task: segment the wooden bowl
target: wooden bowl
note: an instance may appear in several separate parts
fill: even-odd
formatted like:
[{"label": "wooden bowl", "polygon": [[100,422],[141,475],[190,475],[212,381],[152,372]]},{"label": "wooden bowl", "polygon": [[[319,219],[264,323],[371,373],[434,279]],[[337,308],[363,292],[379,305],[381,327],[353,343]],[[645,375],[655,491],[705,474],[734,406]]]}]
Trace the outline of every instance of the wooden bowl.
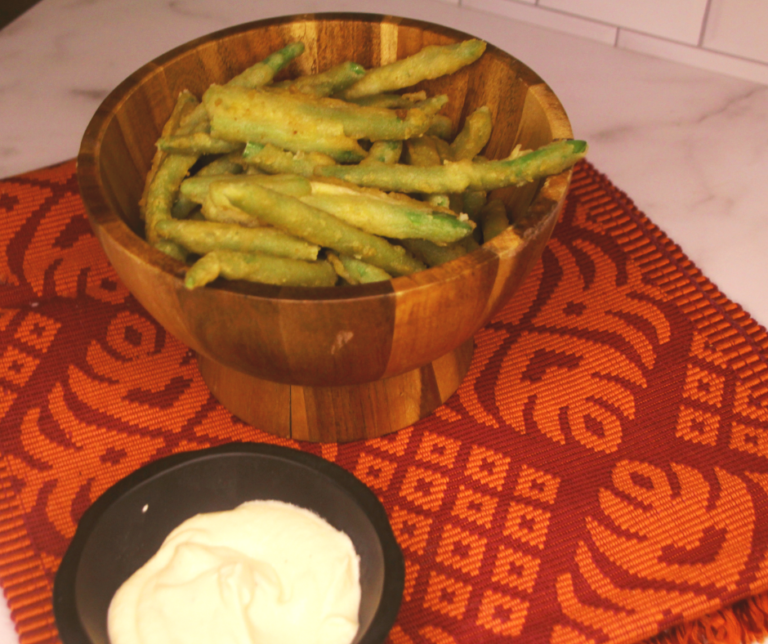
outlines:
[{"label": "wooden bowl", "polygon": [[[261,429],[300,440],[341,441],[378,436],[406,426],[431,413],[456,390],[470,365],[474,335],[512,296],[542,252],[556,222],[568,188],[570,171],[503,193],[515,221],[514,226],[474,252],[437,268],[371,285],[315,289],[221,282],[191,291],[183,287],[184,266],[144,242],[138,203],[157,140],[179,92],[187,88],[199,97],[211,83],[222,83],[291,40],[302,40],[307,49],[279,78],[320,71],[348,59],[370,67],[407,56],[430,44],[449,44],[472,36],[425,22],[366,14],[319,14],[285,17],[246,24],[207,36],[175,49],[137,70],[107,97],[86,129],[77,162],[81,193],[94,230],[115,270],[136,298],[170,332],[197,352],[201,373],[214,395],[234,414]],[[460,127],[466,115],[484,104],[490,108],[495,125],[485,154],[493,159],[507,156],[516,144],[532,149],[560,138],[573,138],[570,123],[557,97],[538,75],[510,55],[490,45],[481,59],[453,76],[421,84],[430,94],[447,93],[451,101],[443,111]]]}]

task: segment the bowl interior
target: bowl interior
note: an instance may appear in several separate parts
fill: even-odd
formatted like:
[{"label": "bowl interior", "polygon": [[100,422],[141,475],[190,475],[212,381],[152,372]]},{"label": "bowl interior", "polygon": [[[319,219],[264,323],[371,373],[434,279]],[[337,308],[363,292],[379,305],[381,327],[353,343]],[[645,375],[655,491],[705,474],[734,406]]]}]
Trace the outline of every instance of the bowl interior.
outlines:
[{"label": "bowl interior", "polygon": [[287,502],[312,510],[350,537],[360,558],[362,597],[359,614],[360,628],[354,644],[372,644],[383,641],[397,614],[403,589],[403,560],[383,508],[374,494],[358,480],[340,467],[307,453],[269,445],[235,444],[169,457],[142,468],[107,491],[85,514],[58,571],[54,588],[54,610],[61,637],[64,643],[107,644],[107,610],[112,597],[121,584],[153,555],[173,528],[197,513],[231,509],[248,500],[273,499]]},{"label": "bowl interior", "polygon": [[[293,40],[305,42],[306,50],[277,76],[276,80],[319,72],[349,59],[369,68],[412,55],[428,45],[449,44],[473,37],[458,31],[421,21],[362,14],[319,14],[279,18],[239,26],[190,42],[143,67],[126,80],[103,105],[85,138],[96,137],[99,179],[110,208],[141,238],[144,232],[137,205],[159,136],[180,91],[187,89],[199,97],[213,83],[224,83],[242,70]],[[528,150],[571,135],[568,119],[554,95],[530,68],[491,44],[479,61],[451,75],[420,83],[407,91],[426,90],[429,95],[448,94],[449,104],[442,110],[460,129],[466,116],[485,104],[490,108],[495,126],[484,154],[489,158],[505,158],[517,144]],[[535,197],[540,181],[520,190],[509,190],[502,195],[515,216],[522,215]]]}]

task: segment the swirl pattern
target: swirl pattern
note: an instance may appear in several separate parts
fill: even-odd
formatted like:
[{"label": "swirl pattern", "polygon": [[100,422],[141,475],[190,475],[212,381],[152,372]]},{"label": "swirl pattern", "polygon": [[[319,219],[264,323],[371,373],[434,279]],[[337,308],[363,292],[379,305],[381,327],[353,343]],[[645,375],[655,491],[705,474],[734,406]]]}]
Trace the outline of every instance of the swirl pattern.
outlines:
[{"label": "swirl pattern", "polygon": [[23,643],[58,641],[49,601],[54,574],[82,513],[108,486],[144,464],[167,454],[238,440],[275,442],[314,452],[349,469],[382,499],[406,559],[406,594],[390,644],[534,643],[577,644],[630,643],[768,590],[768,339],[763,329],[713,287],[654,225],[586,162],[578,165],[564,213],[542,258],[518,294],[478,336],[471,370],[455,395],[433,415],[395,434],[364,442],[334,445],[301,444],[276,438],[236,420],[213,399],[199,376],[192,353],[153,321],[116,278],[91,233],[77,193],[72,163],[0,182],[0,474],[4,503],[0,512],[0,577]]}]

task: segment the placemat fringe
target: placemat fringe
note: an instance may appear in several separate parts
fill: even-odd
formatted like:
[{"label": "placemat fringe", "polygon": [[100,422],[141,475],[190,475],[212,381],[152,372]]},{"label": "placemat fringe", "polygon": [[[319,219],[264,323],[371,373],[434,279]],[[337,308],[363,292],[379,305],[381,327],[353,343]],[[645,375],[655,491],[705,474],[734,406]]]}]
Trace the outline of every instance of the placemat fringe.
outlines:
[{"label": "placemat fringe", "polygon": [[768,635],[768,592],[738,602],[729,607],[721,609],[714,613],[663,632],[649,640],[647,644],[741,644],[765,640]]}]

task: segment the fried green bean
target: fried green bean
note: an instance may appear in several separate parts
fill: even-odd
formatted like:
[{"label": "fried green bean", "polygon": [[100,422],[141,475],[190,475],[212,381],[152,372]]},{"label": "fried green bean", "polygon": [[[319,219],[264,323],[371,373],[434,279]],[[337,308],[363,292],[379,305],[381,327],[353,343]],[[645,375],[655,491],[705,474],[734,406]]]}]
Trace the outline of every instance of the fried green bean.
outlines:
[{"label": "fried green bean", "polygon": [[270,174],[293,174],[308,177],[314,176],[316,167],[336,164],[335,160],[328,155],[317,152],[292,152],[281,149],[273,145],[250,142],[246,145],[243,155],[244,160],[250,165]]},{"label": "fried green bean", "polygon": [[263,221],[313,243],[366,261],[396,275],[410,274],[424,268],[423,264],[407,254],[403,248],[394,246],[385,240],[355,228],[321,210],[308,205],[293,197],[286,196],[258,185],[248,186],[231,183],[214,183],[210,189],[211,195],[218,193],[227,199],[234,207],[254,215]]},{"label": "fried green bean", "polygon": [[182,181],[197,160],[197,155],[184,155],[170,154],[161,164],[148,190],[145,211],[145,234],[148,241],[153,244],[159,239],[155,230],[157,222],[171,218],[171,210]]},{"label": "fried green bean", "polygon": [[[233,153],[218,158],[209,163],[198,170],[195,176],[200,177],[219,174],[238,175],[244,171],[245,165],[241,155]],[[176,219],[186,219],[198,204],[203,202],[197,202],[187,198],[180,192],[172,208],[172,216]]]},{"label": "fried green bean", "polygon": [[346,255],[341,255],[340,261],[350,277],[358,283],[369,283],[388,280],[392,277],[385,271],[368,263]]},{"label": "fried green bean", "polygon": [[316,169],[319,175],[338,178],[360,186],[376,187],[384,190],[411,193],[460,193],[468,189],[479,190],[490,190],[511,185],[522,185],[542,177],[559,173],[571,167],[586,154],[587,145],[584,141],[564,140],[551,143],[514,159],[475,163],[466,160],[432,167],[416,167],[404,165],[330,166]]},{"label": "fried green bean", "polygon": [[[155,230],[157,222],[172,218],[172,207],[176,199],[181,182],[198,159],[196,154],[164,154],[162,158],[156,157],[159,161],[154,173],[150,172],[142,206],[145,220],[145,236],[148,242],[158,247],[161,251],[178,259],[183,259],[185,255],[183,249],[173,246],[167,241],[157,245],[160,240]],[[184,117],[196,109],[197,101],[187,93],[182,92],[178,98],[168,125],[163,130],[171,134],[180,129]]]},{"label": "fried green bean", "polygon": [[476,110],[466,118],[462,129],[450,145],[450,153],[453,160],[457,161],[465,159],[472,159],[481,152],[490,139],[492,128],[492,120],[490,110],[486,105]]},{"label": "fried green bean", "polygon": [[[230,80],[226,85],[254,88],[263,86],[270,83],[276,74],[304,51],[304,44],[300,42],[292,42],[285,47],[269,55],[262,61],[253,65],[240,74]],[[207,123],[209,114],[201,104],[183,122],[187,133],[195,132],[198,127]]]},{"label": "fried green bean", "polygon": [[430,98],[403,114],[383,108],[363,107],[330,98],[320,98],[309,95],[284,91],[245,90],[238,88],[212,86],[204,95],[203,102],[211,117],[211,136],[229,141],[268,143],[293,151],[305,150],[327,154],[340,162],[357,162],[366,156],[357,139],[380,140],[402,140],[423,134],[428,129],[433,117],[447,102],[447,97],[443,95]]},{"label": "fried green bean", "polygon": [[235,207],[224,197],[215,191],[208,193],[202,204],[201,211],[205,221],[230,224],[236,224],[248,228],[254,228],[264,226],[263,222],[253,215],[245,212]]},{"label": "fried green bean", "polygon": [[283,48],[269,55],[262,61],[248,68],[243,72],[230,80],[226,85],[250,88],[254,88],[263,86],[269,84],[278,72],[284,68],[304,51],[305,47],[303,43],[299,42],[291,42]]},{"label": "fried green bean", "polygon": [[[284,92],[271,92],[224,87],[213,85],[204,93],[203,102],[210,116],[213,136],[227,141],[266,143],[294,152],[321,152],[340,162],[352,163],[361,161],[367,155],[355,138],[345,133],[343,122],[326,120],[321,113],[304,110],[298,108],[313,98],[307,95]],[[327,101],[333,99],[313,99],[317,101]]]},{"label": "fried green bean", "polygon": [[[156,239],[158,240],[152,245],[157,249],[169,256],[182,262],[186,262],[188,257],[188,253],[186,249],[172,241],[163,239]],[[159,224],[165,222],[158,222]]]},{"label": "fried green bean", "polygon": [[463,240],[449,245],[443,246],[438,245],[428,240],[418,239],[407,239],[401,241],[402,245],[427,265],[431,267],[438,266],[463,256],[472,250]]},{"label": "fried green bean", "polygon": [[[187,90],[183,90],[178,96],[171,115],[164,125],[160,138],[173,135],[178,128],[183,118],[190,113],[199,105],[199,101]],[[146,178],[144,188],[139,202],[141,217],[145,218],[145,210],[148,191],[159,168],[168,155],[168,153],[156,147],[151,166]]]},{"label": "fried green bean", "polygon": [[332,251],[326,250],[325,253],[325,258],[332,266],[337,275],[345,282],[349,284],[354,285],[360,282],[351,276],[345,267],[338,255]]},{"label": "fried green bean", "polygon": [[462,195],[462,211],[473,221],[477,220],[480,211],[487,201],[487,192],[484,190],[466,190]]},{"label": "fried green bean", "polygon": [[450,118],[441,114],[436,114],[433,119],[427,131],[428,135],[434,136],[442,140],[446,141],[452,138],[454,130],[454,125]]},{"label": "fried green bean", "polygon": [[219,175],[198,175],[189,178],[182,182],[180,189],[180,194],[191,200],[201,204],[205,201],[211,185],[218,182],[233,183],[244,185],[261,185],[275,191],[297,197],[311,194],[311,183],[304,177],[290,174],[268,175],[230,175],[223,174]]},{"label": "fried green bean", "polygon": [[[406,161],[411,165],[419,167],[438,166],[442,164],[442,160],[437,148],[434,137],[429,136],[425,136],[417,139],[412,139],[406,142]],[[437,207],[451,208],[451,201],[449,195],[438,193],[428,195],[427,202]]]},{"label": "fried green bean", "polygon": [[488,242],[495,237],[508,228],[510,224],[504,203],[499,199],[492,199],[482,208],[479,214],[484,242]]},{"label": "fried green bean", "polygon": [[196,254],[201,255],[217,250],[228,250],[247,253],[259,252],[275,256],[311,261],[317,260],[320,247],[270,227],[246,228],[236,224],[192,221],[167,220],[158,222],[156,230],[161,238],[172,241]]},{"label": "fried green bean", "polygon": [[187,270],[184,286],[189,289],[199,288],[221,276],[229,280],[243,280],[283,286],[305,286],[309,287],[334,286],[338,278],[331,265],[325,261],[311,262],[259,254],[221,250],[208,253],[201,258]]},{"label": "fried green bean", "polygon": [[354,194],[353,193],[315,194],[299,198],[302,202],[326,212],[360,229],[372,234],[394,239],[415,238],[428,239],[439,244],[451,243],[472,233],[474,226],[453,216],[434,212],[426,204],[412,200],[408,202],[384,197],[376,197],[362,193]]},{"label": "fried green bean", "polygon": [[292,90],[321,97],[329,96],[337,92],[342,91],[362,78],[366,72],[363,66],[356,63],[347,61],[320,73],[303,76],[293,80],[273,85],[282,88],[288,88]]},{"label": "fried green bean", "polygon": [[442,165],[442,161],[432,137],[427,136],[408,140],[405,144],[405,160],[407,164],[422,167]]},{"label": "fried green bean", "polygon": [[373,143],[368,152],[368,156],[359,163],[364,164],[379,163],[392,164],[397,163],[401,156],[403,149],[403,141],[378,141]]},{"label": "fried green bean", "polygon": [[183,154],[195,154],[199,156],[211,154],[225,154],[235,152],[243,149],[243,144],[239,142],[227,141],[214,137],[207,133],[203,132],[196,132],[189,134],[178,134],[168,137],[161,138],[157,143],[157,147],[162,151]]},{"label": "fried green bean", "polygon": [[369,70],[365,76],[350,87],[340,93],[340,97],[348,100],[393,91],[412,86],[424,80],[432,79],[455,72],[478,59],[486,49],[486,42],[474,39],[459,43],[442,46],[436,45],[424,47],[420,52],[396,62]]},{"label": "fried green bean", "polygon": [[362,106],[380,107],[394,109],[407,109],[416,106],[417,103],[427,99],[426,92],[422,91],[402,95],[389,93],[376,94],[353,99],[344,99]]}]

